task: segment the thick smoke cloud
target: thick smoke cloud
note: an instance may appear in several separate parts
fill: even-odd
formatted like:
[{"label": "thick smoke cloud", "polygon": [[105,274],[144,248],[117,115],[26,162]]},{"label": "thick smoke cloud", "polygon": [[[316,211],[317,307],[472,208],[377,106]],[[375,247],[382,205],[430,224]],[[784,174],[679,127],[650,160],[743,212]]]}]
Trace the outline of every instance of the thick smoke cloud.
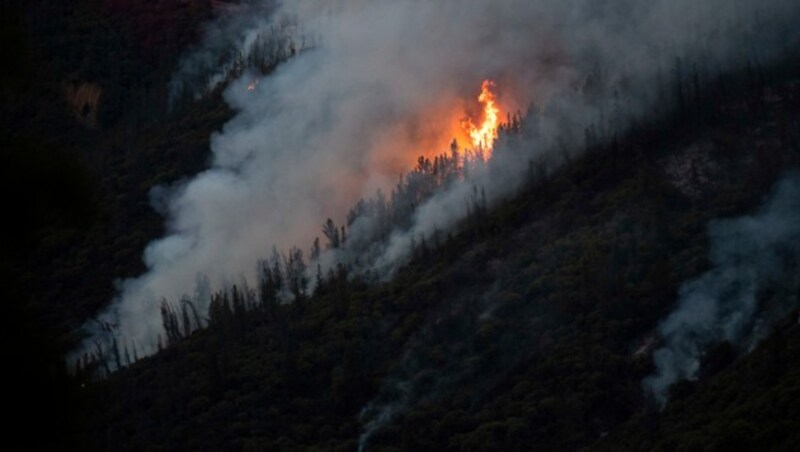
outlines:
[{"label": "thick smoke cloud", "polygon": [[[212,163],[209,169],[183,184],[158,190],[158,204],[164,208],[169,230],[166,236],[149,244],[143,257],[149,271],[142,276],[120,282],[120,295],[88,330],[92,332],[97,324],[111,324],[120,340],[146,354],[156,350],[156,337],[162,330],[158,299],[176,300],[195,291],[198,279],[215,289],[244,278],[253,281],[258,260],[271,254],[273,247],[309,246],[326,217],[341,218],[356,200],[392,186],[400,173],[412,167],[417,156],[446,152],[453,137],[462,138],[458,125],[465,112],[475,112],[477,91],[484,78],[497,81],[500,106],[506,111],[530,111],[537,126],[526,129],[522,145],[512,146],[486,170],[440,194],[418,209],[411,229],[393,234],[386,245],[370,251],[369,268],[388,276],[408,257],[409,243],[417,237],[450,227],[467,213],[464,200],[474,185],[485,189],[490,202],[506,194],[522,181],[529,160],[581,148],[585,126],[593,125],[607,134],[621,131],[630,118],[647,117],[660,102],[654,85],[673,69],[676,55],[702,63],[710,73],[741,65],[743,57],[765,61],[775,56],[784,41],[796,38],[795,27],[763,27],[763,22],[795,25],[798,7],[790,0],[683,0],[598,2],[591,0],[457,0],[307,0],[247,9],[211,30],[204,47],[185,58],[175,84],[197,78],[228,45],[247,46],[260,32],[289,18],[298,24],[295,36],[313,36],[314,48],[294,55],[250,91],[247,85],[261,75],[250,71],[228,85],[224,99],[239,113],[211,140]],[[358,243],[358,231],[369,225],[353,225],[350,243]],[[207,306],[207,294],[194,300],[201,310]],[[102,338],[96,334],[87,344]]]},{"label": "thick smoke cloud", "polygon": [[771,297],[777,306],[773,309],[786,309],[795,304],[800,281],[797,276],[800,262],[800,175],[793,173],[780,181],[767,201],[755,215],[713,222],[709,227],[711,269],[697,279],[687,282],[680,288],[678,308],[660,324],[659,330],[665,344],[653,353],[657,372],[643,381],[645,389],[651,392],[662,406],[666,403],[669,386],[681,379],[693,379],[697,377],[703,352],[713,344],[724,341],[746,348],[752,345],[765,325],[758,323],[759,297],[766,290],[774,291]]}]

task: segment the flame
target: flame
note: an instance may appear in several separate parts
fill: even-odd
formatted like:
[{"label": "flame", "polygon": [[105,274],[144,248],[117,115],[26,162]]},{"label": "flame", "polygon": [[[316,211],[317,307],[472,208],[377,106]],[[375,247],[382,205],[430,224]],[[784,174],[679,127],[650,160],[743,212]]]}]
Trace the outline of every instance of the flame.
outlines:
[{"label": "flame", "polygon": [[479,125],[475,125],[472,119],[468,117],[462,120],[461,125],[464,131],[468,134],[474,149],[486,152],[490,156],[494,144],[498,137],[498,128],[500,124],[499,115],[500,110],[497,105],[496,96],[492,90],[496,84],[491,80],[488,79],[483,81],[478,101],[483,107],[483,122]]},{"label": "flame", "polygon": [[247,89],[247,91],[251,92],[255,90],[260,80],[256,79],[254,80],[248,84]]}]

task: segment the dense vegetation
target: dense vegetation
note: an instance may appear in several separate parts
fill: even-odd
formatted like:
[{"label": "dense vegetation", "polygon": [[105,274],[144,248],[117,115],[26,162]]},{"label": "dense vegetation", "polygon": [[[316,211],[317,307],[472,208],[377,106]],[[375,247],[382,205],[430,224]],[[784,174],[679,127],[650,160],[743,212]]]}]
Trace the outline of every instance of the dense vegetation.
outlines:
[{"label": "dense vegetation", "polygon": [[[185,304],[164,305],[165,350],[138,362],[130,349],[110,358],[124,369],[98,382],[87,372],[74,378],[65,375],[58,358],[72,339],[66,333],[113,297],[112,280],[140,272],[139,256],[147,241],[161,232],[160,219],[147,205],[149,188],[187,175],[203,167],[209,134],[230,115],[215,92],[203,101],[170,112],[167,107],[168,79],[181,52],[197,38],[198,25],[211,14],[210,2],[165,1],[149,2],[84,0],[65,4],[35,0],[1,17],[3,59],[22,62],[2,75],[0,120],[15,127],[1,130],[0,143],[7,158],[1,178],[9,212],[18,212],[16,221],[6,222],[0,267],[7,279],[2,294],[15,320],[7,332],[14,387],[27,388],[30,397],[11,406],[20,426],[35,423],[51,435],[12,437],[12,444],[29,449],[200,450],[354,450],[370,425],[369,450],[568,450],[572,449],[711,450],[789,449],[797,442],[800,335],[794,312],[751,354],[742,357],[727,343],[709,351],[701,380],[676,384],[665,412],[657,412],[643,394],[640,382],[652,369],[649,353],[656,323],[672,309],[679,284],[707,269],[707,221],[750,212],[784,170],[800,164],[800,67],[794,59],[774,68],[757,67],[701,85],[678,79],[676,111],[597,146],[587,130],[587,153],[568,159],[554,172],[532,165],[528,184],[504,203],[487,210],[480,204],[456,230],[415,246],[413,259],[390,283],[366,284],[342,266],[320,278],[312,294],[287,272],[297,266],[268,267],[257,289],[236,288],[217,294],[206,321],[195,318]],[[288,283],[296,302],[281,305],[274,293]],[[328,222],[322,231],[331,243],[344,237]],[[422,160],[417,173],[424,179],[436,164]],[[371,213],[368,204],[355,207],[352,216]]]},{"label": "dense vegetation", "polygon": [[[783,170],[798,164],[798,120],[800,92],[797,82],[754,84],[693,119],[657,123],[637,129],[607,146],[593,150],[551,174],[532,172],[529,186],[502,205],[473,216],[448,237],[416,246],[415,258],[392,282],[370,286],[348,277],[344,267],[324,278],[316,291],[286,306],[275,303],[266,287],[250,292],[235,288],[216,297],[208,329],[181,335],[179,315],[173,323],[175,345],[89,387],[88,444],[92,448],[235,450],[355,449],[366,423],[388,412],[390,420],[368,439],[371,450],[458,450],[573,449],[591,446],[647,449],[656,442],[667,449],[701,443],[722,449],[741,435],[736,426],[743,423],[778,447],[788,443],[796,417],[777,424],[767,421],[795,409],[790,396],[773,412],[766,398],[792,389],[797,382],[792,362],[775,368],[775,354],[790,357],[798,329],[784,325],[743,363],[728,367],[737,354],[723,344],[700,382],[679,384],[662,419],[642,393],[641,379],[652,370],[648,351],[636,353],[654,335],[654,324],[672,309],[678,285],[707,268],[706,225],[710,219],[741,214],[753,209]],[[742,391],[742,405],[715,395],[736,393],[753,378],[761,381],[765,389]],[[688,162],[689,170],[678,175],[671,170],[673,162]],[[686,409],[699,424],[686,424]],[[757,422],[746,414],[761,409]]]},{"label": "dense vegetation", "polygon": [[638,414],[626,425],[598,446],[597,450],[668,450],[705,451],[793,450],[800,439],[797,427],[799,413],[796,401],[800,385],[800,332],[796,312],[776,327],[771,336],[749,355],[734,363],[723,372],[698,384],[685,382],[674,389],[671,404],[660,414],[643,412]]},{"label": "dense vegetation", "polygon": [[[4,82],[1,121],[14,126],[0,130],[4,150],[15,157],[5,170],[27,180],[25,184],[10,184],[16,194],[29,192],[29,198],[10,197],[22,204],[47,196],[26,190],[26,185],[41,190],[51,186],[58,195],[57,183],[48,183],[47,167],[53,167],[57,178],[67,174],[81,180],[72,185],[83,187],[86,196],[62,196],[69,200],[82,199],[94,212],[94,220],[82,225],[65,225],[42,218],[34,232],[38,246],[29,248],[21,280],[37,301],[37,315],[60,334],[73,329],[84,319],[104,305],[114,295],[113,280],[138,274],[143,269],[139,258],[146,243],[161,232],[161,220],[149,205],[148,192],[153,186],[175,181],[204,167],[208,152],[208,136],[230,115],[218,97],[172,113],[167,108],[168,81],[180,55],[188,44],[197,40],[200,23],[212,16],[209,2],[162,1],[152,8],[133,2],[89,0],[76,2],[24,1],[25,6],[2,16],[9,25],[2,31],[11,35],[3,42],[12,59],[23,62],[3,75],[14,83]],[[91,219],[81,211],[65,208],[86,220]],[[47,274],[48,284],[39,284],[40,275]]]},{"label": "dense vegetation", "polygon": [[[200,22],[211,17],[211,2],[162,1],[154,3],[89,0],[62,2],[31,0],[4,2],[0,10],[0,55],[6,63],[0,73],[0,145],[3,158],[0,181],[6,213],[0,243],[0,293],[10,318],[14,319],[3,332],[9,362],[14,362],[8,387],[16,390],[6,408],[12,415],[10,449],[66,450],[77,441],[78,424],[75,412],[81,404],[63,369],[62,356],[76,341],[69,333],[114,296],[113,280],[141,272],[140,256],[146,242],[161,232],[161,220],[148,204],[148,192],[154,184],[169,182],[204,167],[208,136],[229,114],[218,98],[168,114],[164,94],[177,57],[198,37]],[[47,434],[26,435],[32,425]],[[151,35],[151,46],[140,35]]]}]

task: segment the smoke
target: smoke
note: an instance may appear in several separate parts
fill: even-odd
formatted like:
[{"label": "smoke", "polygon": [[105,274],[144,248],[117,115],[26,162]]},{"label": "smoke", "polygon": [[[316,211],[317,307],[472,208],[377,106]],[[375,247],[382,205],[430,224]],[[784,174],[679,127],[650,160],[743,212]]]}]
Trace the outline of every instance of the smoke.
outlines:
[{"label": "smoke", "polygon": [[766,202],[754,215],[712,222],[709,227],[711,269],[700,277],[684,284],[679,291],[678,308],[660,324],[659,330],[665,344],[653,353],[657,371],[643,381],[644,388],[653,394],[662,407],[666,402],[669,386],[681,379],[696,379],[704,350],[716,343],[726,341],[744,348],[753,346],[765,328],[766,317],[758,318],[759,306],[765,291],[769,290],[771,299],[777,306],[772,309],[784,310],[795,302],[800,283],[797,276],[800,262],[800,173],[791,173],[778,182]]},{"label": "smoke", "polygon": [[[373,246],[360,265],[387,278],[409,257],[410,243],[435,231],[450,228],[467,214],[465,203],[474,187],[482,187],[489,202],[507,195],[523,181],[530,160],[551,157],[564,150],[576,151],[582,146],[585,127],[595,126],[601,136],[621,132],[631,118],[646,117],[660,104],[654,82],[672,70],[677,55],[703,63],[710,71],[727,70],[752,57],[763,62],[778,56],[778,45],[796,39],[797,2],[782,0],[683,0],[598,2],[590,0],[427,1],[423,0],[306,0],[279,4],[265,1],[210,26],[204,46],[186,56],[175,80],[175,87],[196,80],[213,80],[222,55],[246,54],[258,36],[281,24],[298,23],[289,36],[314,36],[313,48],[294,55],[265,76],[251,69],[229,84],[223,97],[238,114],[211,138],[211,168],[184,182],[154,191],[154,202],[167,217],[167,236],[150,243],[143,256],[147,273],[119,283],[119,295],[99,318],[85,326],[91,335],[83,349],[92,349],[109,324],[122,343],[131,343],[143,354],[155,352],[157,335],[162,332],[158,299],[178,300],[192,292],[207,294],[208,290],[194,290],[198,280],[216,289],[232,281],[254,280],[258,259],[271,255],[271,249],[310,245],[325,218],[342,218],[356,200],[392,186],[400,174],[412,168],[417,156],[447,152],[454,136],[463,140],[458,125],[466,113],[475,113],[481,80],[489,78],[497,82],[498,102],[503,111],[528,111],[528,124],[517,142],[498,146],[490,165],[418,206],[409,227],[394,232],[386,243]],[[352,226],[348,244],[359,244],[359,232],[371,229],[366,220]],[[198,295],[193,302],[203,311],[208,305],[208,295]],[[320,261],[332,262],[340,257],[329,252]]]},{"label": "smoke", "polygon": [[271,22],[270,18],[276,6],[274,0],[266,1],[253,1],[243,0],[239,7],[230,12],[222,11],[217,19],[204,25],[202,44],[183,57],[169,87],[169,105],[174,105],[181,97],[186,96],[196,99],[214,89],[240,69],[239,65],[253,52],[255,45],[263,31],[271,28],[288,37],[298,32],[289,25],[294,25],[288,17],[280,23]]}]

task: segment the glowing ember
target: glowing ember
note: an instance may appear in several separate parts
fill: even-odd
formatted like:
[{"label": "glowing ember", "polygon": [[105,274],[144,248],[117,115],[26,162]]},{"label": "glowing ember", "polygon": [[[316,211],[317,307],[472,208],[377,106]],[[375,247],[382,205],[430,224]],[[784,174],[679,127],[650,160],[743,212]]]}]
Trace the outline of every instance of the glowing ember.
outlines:
[{"label": "glowing ember", "polygon": [[249,83],[247,87],[247,90],[251,92],[254,91],[259,82],[259,80],[257,79]]},{"label": "glowing ember", "polygon": [[499,115],[499,109],[496,104],[496,97],[492,90],[495,85],[493,81],[487,79],[483,81],[480,94],[478,98],[479,103],[483,106],[483,120],[481,124],[477,125],[469,117],[462,120],[462,127],[468,134],[472,141],[472,145],[474,149],[480,149],[490,154],[495,141],[498,137]]}]

